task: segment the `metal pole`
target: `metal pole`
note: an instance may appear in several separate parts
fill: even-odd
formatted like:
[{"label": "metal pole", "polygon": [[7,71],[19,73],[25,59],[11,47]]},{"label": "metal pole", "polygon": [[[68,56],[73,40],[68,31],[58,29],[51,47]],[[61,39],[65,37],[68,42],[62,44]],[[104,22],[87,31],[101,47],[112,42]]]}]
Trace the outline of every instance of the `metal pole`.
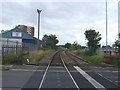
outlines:
[{"label": "metal pole", "polygon": [[107,37],[107,0],[106,1],[106,48],[108,44]]},{"label": "metal pole", "polygon": [[39,31],[40,27],[40,14],[42,10],[37,9],[38,15],[38,38],[39,40],[39,35],[40,29]]},{"label": "metal pole", "polygon": [[107,0],[106,1],[106,57],[108,53],[107,51],[109,49],[107,48],[108,44],[107,35]]},{"label": "metal pole", "polygon": [[40,19],[40,13],[38,13],[38,40],[39,38],[39,31]]}]

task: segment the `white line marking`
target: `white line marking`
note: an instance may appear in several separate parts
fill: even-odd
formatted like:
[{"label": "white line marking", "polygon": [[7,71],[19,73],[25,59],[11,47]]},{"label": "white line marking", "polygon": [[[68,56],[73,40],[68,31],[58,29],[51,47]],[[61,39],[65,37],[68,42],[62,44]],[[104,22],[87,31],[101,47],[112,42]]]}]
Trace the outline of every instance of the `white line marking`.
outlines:
[{"label": "white line marking", "polygon": [[116,85],[113,81],[105,77],[99,73],[96,73],[105,79]]},{"label": "white line marking", "polygon": [[36,72],[40,71],[40,72],[45,70],[34,70],[22,69],[11,69],[11,71],[31,71]]},{"label": "white line marking", "polygon": [[74,67],[79,73],[83,75],[83,77],[84,77],[96,88],[104,88],[105,90],[105,87],[103,86],[90,76],[84,71],[80,68],[78,66],[74,66]]},{"label": "white line marking", "polygon": [[[47,67],[42,79],[40,85],[39,86],[39,90],[41,89],[43,82],[47,73],[49,67],[52,61],[52,59],[51,59]],[[54,54],[55,55],[57,52]]]},{"label": "white line marking", "polygon": [[69,71],[64,62],[60,54],[60,57],[62,61],[64,66],[71,78],[78,90],[80,90],[79,86],[77,84]]}]

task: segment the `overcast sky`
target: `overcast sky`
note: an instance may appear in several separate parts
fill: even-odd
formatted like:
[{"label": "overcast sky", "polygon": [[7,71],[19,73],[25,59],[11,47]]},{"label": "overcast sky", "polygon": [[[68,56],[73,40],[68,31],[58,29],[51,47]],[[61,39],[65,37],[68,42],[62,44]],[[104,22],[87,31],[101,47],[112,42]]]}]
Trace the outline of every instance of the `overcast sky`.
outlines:
[{"label": "overcast sky", "polygon": [[[64,44],[67,42],[73,43],[75,41],[82,45],[86,45],[87,40],[85,40],[85,36],[84,33],[86,30],[93,29],[100,32],[101,35],[102,33],[102,39],[100,43],[103,45],[105,45],[105,41],[106,39],[105,35],[106,25],[106,11],[105,13],[106,8],[105,4],[105,0],[104,0],[101,2],[96,1],[92,2],[51,2],[31,2],[27,0],[26,0],[23,2],[8,2],[8,0],[7,1],[1,2],[0,3],[1,8],[2,12],[0,15],[0,17],[2,17],[0,21],[0,30],[5,29],[3,30],[8,30],[12,29],[17,25],[26,25],[35,27],[35,37],[37,37],[37,9],[41,9],[42,10],[41,17],[41,25],[40,38],[42,38],[44,34],[53,34],[57,35],[59,42],[59,44]],[[117,37],[118,31],[118,1],[120,0],[108,0],[108,44],[112,45]]]}]

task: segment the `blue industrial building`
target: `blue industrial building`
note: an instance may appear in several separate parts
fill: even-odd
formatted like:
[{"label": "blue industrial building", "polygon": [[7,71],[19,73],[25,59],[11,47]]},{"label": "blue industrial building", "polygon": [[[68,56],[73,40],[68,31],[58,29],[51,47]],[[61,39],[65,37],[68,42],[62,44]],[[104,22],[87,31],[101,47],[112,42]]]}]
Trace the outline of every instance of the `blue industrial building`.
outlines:
[{"label": "blue industrial building", "polygon": [[[35,47],[39,46],[39,48],[43,48],[43,46],[44,46],[42,41],[40,40],[39,40],[31,35],[30,35],[26,32],[23,30],[16,27],[16,28],[13,29],[9,31],[3,32],[4,33],[0,34],[0,37],[2,37],[2,39],[6,39],[15,40],[19,40],[22,44],[26,44],[30,46],[33,45],[37,46]],[[38,46],[38,44],[39,44],[39,45]]]},{"label": "blue industrial building", "polygon": [[36,44],[37,43],[37,39],[34,37],[30,35],[24,31],[18,28],[15,28],[11,30],[6,32],[2,33],[2,38],[16,39],[21,39],[23,43],[29,43]]}]

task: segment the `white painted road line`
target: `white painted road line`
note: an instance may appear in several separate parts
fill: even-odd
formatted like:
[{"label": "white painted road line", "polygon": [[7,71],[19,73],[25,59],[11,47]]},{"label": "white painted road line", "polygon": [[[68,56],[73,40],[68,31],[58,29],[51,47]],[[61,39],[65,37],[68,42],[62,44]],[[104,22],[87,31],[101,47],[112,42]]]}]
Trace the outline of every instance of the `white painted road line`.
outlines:
[{"label": "white painted road line", "polygon": [[[90,76],[84,71],[80,68],[78,66],[74,66],[75,69],[81,74],[82,74],[82,76],[86,78],[95,88],[104,88],[105,90],[105,87],[103,86]],[[107,90],[107,89],[106,88],[106,90]]]},{"label": "white painted road line", "polygon": [[62,61],[64,66],[71,78],[78,90],[80,90],[79,86],[77,84],[69,71],[64,62],[60,54],[60,57]]},{"label": "white painted road line", "polygon": [[115,83],[111,80],[103,76],[102,74],[98,73],[97,74],[99,75],[103,78],[109,81],[114,84]]}]

